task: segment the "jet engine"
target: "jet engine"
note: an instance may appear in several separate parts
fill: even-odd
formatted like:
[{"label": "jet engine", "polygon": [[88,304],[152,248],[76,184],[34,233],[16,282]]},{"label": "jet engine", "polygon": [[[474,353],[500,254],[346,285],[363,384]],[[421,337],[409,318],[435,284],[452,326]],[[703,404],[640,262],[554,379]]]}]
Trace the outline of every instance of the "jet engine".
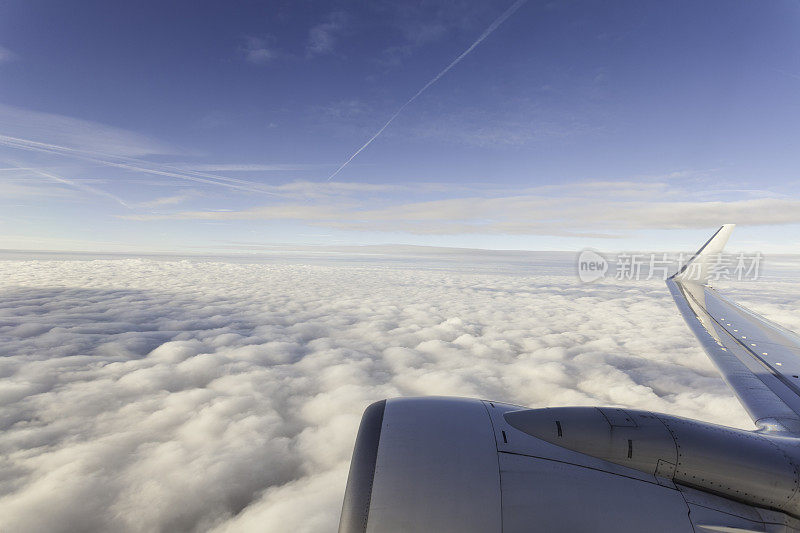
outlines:
[{"label": "jet engine", "polygon": [[425,397],[383,400],[372,405],[364,413],[353,456],[339,529],[339,533],[425,532],[496,533],[523,532],[603,532],[800,531],[800,522],[796,520],[798,479],[793,441],[649,412],[594,407],[531,409],[501,403],[460,398]]}]

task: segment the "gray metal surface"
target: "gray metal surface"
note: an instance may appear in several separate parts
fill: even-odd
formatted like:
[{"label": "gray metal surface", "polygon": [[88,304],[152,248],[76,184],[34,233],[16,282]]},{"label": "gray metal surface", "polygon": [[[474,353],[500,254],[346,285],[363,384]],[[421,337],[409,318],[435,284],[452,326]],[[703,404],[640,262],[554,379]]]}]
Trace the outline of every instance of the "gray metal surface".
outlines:
[{"label": "gray metal surface", "polygon": [[693,529],[689,519],[689,510],[679,491],[659,485],[562,462],[528,456],[500,453],[500,465],[502,474],[503,512],[503,533],[543,532],[562,533],[588,532],[600,533],[637,532],[662,533],[692,533]]},{"label": "gray metal surface", "polygon": [[490,419],[482,401],[453,398],[431,398],[403,399],[387,400],[379,447],[367,529],[368,533],[400,532],[481,533],[498,533],[502,531],[500,481],[497,452]]},{"label": "gray metal surface", "polygon": [[680,491],[690,508],[690,518],[697,531],[716,531],[712,528],[727,527],[748,530],[787,533],[798,531],[800,527],[800,521],[783,513],[747,505],[712,494],[688,487],[678,486]]},{"label": "gray metal surface", "polygon": [[797,439],[788,439],[643,411],[585,407],[564,407],[506,412],[504,417],[510,425],[527,434],[568,449],[670,480],[675,483],[697,488],[756,506],[780,510],[800,517],[800,468],[800,450],[797,446]]}]

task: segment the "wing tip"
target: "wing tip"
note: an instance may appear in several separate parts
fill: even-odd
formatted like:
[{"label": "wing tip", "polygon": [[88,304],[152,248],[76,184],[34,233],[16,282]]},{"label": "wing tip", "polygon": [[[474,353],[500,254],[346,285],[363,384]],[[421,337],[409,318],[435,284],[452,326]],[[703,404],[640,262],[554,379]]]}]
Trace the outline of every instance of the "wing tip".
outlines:
[{"label": "wing tip", "polygon": [[705,284],[708,280],[710,273],[711,261],[717,258],[722,252],[736,224],[732,223],[728,223],[722,225],[677,273],[670,278],[679,281],[691,281]]}]

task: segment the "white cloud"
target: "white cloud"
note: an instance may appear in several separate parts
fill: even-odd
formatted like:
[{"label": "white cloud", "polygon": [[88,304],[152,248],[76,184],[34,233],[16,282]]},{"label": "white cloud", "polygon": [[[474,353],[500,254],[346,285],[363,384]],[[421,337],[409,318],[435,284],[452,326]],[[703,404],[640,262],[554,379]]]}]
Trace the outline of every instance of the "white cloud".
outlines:
[{"label": "white cloud", "polygon": [[[130,259],[109,261],[0,261],[0,451],[0,511],[8,530],[85,531],[335,531],[351,451],[361,411],[373,400],[399,395],[450,394],[482,397],[532,406],[579,404],[621,404],[746,427],[748,419],[686,328],[662,283],[579,285],[571,265],[544,261],[512,267],[486,254],[471,262],[444,256],[423,263],[352,260],[342,263],[276,261],[251,264]],[[792,303],[800,296],[799,285],[787,281],[761,284],[751,303],[764,306],[769,317],[799,327]]]},{"label": "white cloud", "polygon": [[10,178],[0,175],[0,197],[7,199],[12,198],[21,198],[50,197],[66,199],[76,197],[75,192],[66,187],[50,183],[44,183],[14,176]]},{"label": "white cloud", "polygon": [[307,57],[311,57],[333,53],[339,36],[343,32],[347,25],[347,15],[342,12],[335,12],[330,14],[327,21],[312,27],[309,31],[308,40],[306,46],[306,53]]},{"label": "white cloud", "polygon": [[388,66],[397,66],[426,46],[448,39],[455,40],[473,37],[501,7],[489,2],[479,3],[455,1],[456,2],[426,2],[416,3],[394,2],[372,2],[371,5],[391,27],[391,34],[399,34],[396,43],[384,50],[381,63]]},{"label": "white cloud", "polygon": [[[728,191],[705,191],[701,194],[687,193],[685,189],[661,182],[634,183],[623,181],[539,187],[516,192],[496,190],[479,191],[465,186],[444,186],[433,184],[395,185],[348,184],[338,188],[332,183],[299,182],[266,188],[274,193],[286,195],[281,202],[245,209],[221,211],[187,211],[159,214],[125,215],[128,220],[299,220],[311,225],[355,231],[402,232],[421,235],[483,234],[581,236],[617,238],[625,231],[648,229],[691,229],[712,228],[727,220],[734,220],[743,225],[800,224],[800,200],[780,195],[768,197],[737,192],[731,199]],[[392,204],[392,198],[376,199],[368,194],[392,190],[409,191],[446,198]],[[294,202],[292,192],[302,192],[304,202]]]},{"label": "white cloud", "polygon": [[256,48],[248,50],[247,55],[247,60],[253,63],[265,63],[270,61],[276,57],[276,53],[270,49],[264,48]]},{"label": "white cloud", "polygon": [[140,203],[139,206],[147,208],[152,208],[170,206],[179,204],[198,195],[197,191],[190,191],[183,194],[161,197],[156,198],[152,200]]},{"label": "white cloud", "polygon": [[7,62],[13,61],[17,58],[16,54],[4,47],[0,46],[0,64]]},{"label": "white cloud", "polygon": [[245,42],[241,50],[244,54],[245,59],[250,63],[259,64],[265,64],[270,62],[279,57],[279,52],[270,45],[274,39],[270,38],[246,37]]}]

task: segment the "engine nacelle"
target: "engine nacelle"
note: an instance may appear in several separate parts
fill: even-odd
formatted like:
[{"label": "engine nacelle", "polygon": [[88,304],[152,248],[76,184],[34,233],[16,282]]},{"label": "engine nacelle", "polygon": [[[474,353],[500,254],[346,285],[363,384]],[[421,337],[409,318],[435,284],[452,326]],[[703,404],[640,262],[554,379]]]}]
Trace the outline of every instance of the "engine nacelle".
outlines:
[{"label": "engine nacelle", "polygon": [[[732,501],[708,501],[701,492],[690,497],[672,482],[659,482],[656,476],[546,442],[549,435],[538,438],[511,425],[503,416],[521,407],[464,398],[423,398],[392,399],[375,403],[365,412],[356,442],[339,529],[340,533],[546,533],[618,533],[622,531],[647,531],[651,533],[694,533],[694,524],[736,528],[740,531],[764,531],[764,521],[758,511]],[[739,505],[739,517],[729,511]],[[643,451],[634,447],[637,461]]]},{"label": "engine nacelle", "polygon": [[756,506],[781,510],[800,517],[799,474],[800,456],[797,439],[770,436],[651,412],[612,408],[578,407],[564,407],[506,412],[504,417],[510,425],[530,435],[565,448],[710,492],[718,494]]}]

